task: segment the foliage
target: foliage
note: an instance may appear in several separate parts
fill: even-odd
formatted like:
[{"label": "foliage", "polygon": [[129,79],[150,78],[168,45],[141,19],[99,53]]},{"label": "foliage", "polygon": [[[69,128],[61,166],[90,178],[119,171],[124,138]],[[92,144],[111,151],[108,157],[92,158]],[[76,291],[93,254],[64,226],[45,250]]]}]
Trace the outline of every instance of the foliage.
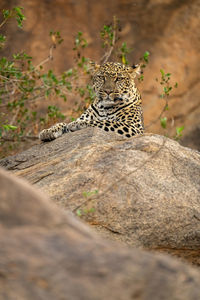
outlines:
[{"label": "foliage", "polygon": [[138,81],[141,82],[145,79],[144,78],[143,71],[145,67],[146,69],[147,64],[149,63],[149,59],[150,53],[147,51],[145,51],[145,52],[141,58],[140,59],[141,64],[140,64],[142,72],[142,73],[140,77],[138,77]]},{"label": "foliage", "polygon": [[165,129],[166,129],[167,125],[167,117],[162,117],[164,118],[160,118],[160,122],[162,127]]},{"label": "foliage", "polygon": [[112,23],[108,25],[104,25],[102,30],[101,30],[100,34],[102,41],[102,48],[103,46],[105,52],[101,60],[101,63],[104,63],[108,61],[111,57],[113,61],[119,61],[125,65],[129,64],[129,62],[127,56],[130,52],[131,53],[132,49],[128,47],[127,43],[125,42],[120,43],[120,38],[119,34],[121,30],[121,26],[119,21],[114,15]]},{"label": "foliage", "polygon": [[[49,50],[49,56],[37,65],[33,65],[33,58],[24,52],[13,54],[12,60],[5,57],[0,57],[0,146],[5,151],[9,143],[10,150],[15,143],[26,139],[37,139],[37,134],[41,129],[65,118],[65,117],[60,111],[59,107],[54,104],[49,106],[50,99],[55,98],[59,98],[67,102],[67,95],[78,95],[84,100],[77,106],[77,111],[84,110],[94,97],[92,87],[88,84],[86,79],[81,77],[89,77],[89,72],[88,59],[81,54],[81,50],[88,46],[87,42],[82,32],[78,32],[74,42],[75,62],[75,66],[59,75],[56,75],[53,70],[44,71],[44,65],[53,59],[53,50],[64,41],[62,38],[59,31],[51,31],[50,36],[52,43]],[[3,10],[3,17],[4,19],[0,26],[1,27],[12,17],[16,18],[19,27],[22,28],[22,22],[25,18],[20,7],[16,7],[11,10]],[[40,101],[47,99],[46,112],[41,113],[39,107]],[[6,37],[0,34],[0,45],[2,49],[6,41]]]},{"label": "foliage", "polygon": [[88,197],[94,195],[98,193],[98,190],[94,190],[94,191],[87,192],[83,192],[83,196],[87,198]]},{"label": "foliage", "polygon": [[182,127],[176,127],[176,136],[174,138],[177,140],[181,138],[182,137],[182,133],[184,129],[184,126],[180,126]]},{"label": "foliage", "polygon": [[22,22],[26,19],[22,12],[23,8],[21,7],[14,7],[13,9],[9,10],[4,10],[2,11],[4,19],[0,26],[1,27],[6,23],[8,19],[14,17],[17,21],[18,27],[22,28]]},{"label": "foliage", "polygon": [[166,129],[167,127],[167,117],[162,117],[165,111],[169,110],[169,96],[173,89],[178,87],[178,83],[176,82],[173,87],[171,83],[171,73],[164,73],[166,72],[162,69],[160,69],[161,76],[160,80],[160,82],[157,77],[156,80],[157,82],[159,81],[159,84],[162,86],[162,92],[160,96],[160,98],[164,100],[165,102],[164,106],[161,112],[159,117],[160,119],[160,123],[162,127],[162,128]]},{"label": "foliage", "polygon": [[92,213],[95,212],[95,208],[91,207],[93,208],[85,209],[78,209],[77,208],[76,213],[78,217],[82,217],[83,215],[87,215]]},{"label": "foliage", "polygon": [[127,46],[127,43],[125,42],[123,42],[121,47],[120,49],[121,53],[120,57],[123,64],[128,65],[129,63],[127,59],[127,54],[131,52],[131,48],[130,50]]}]

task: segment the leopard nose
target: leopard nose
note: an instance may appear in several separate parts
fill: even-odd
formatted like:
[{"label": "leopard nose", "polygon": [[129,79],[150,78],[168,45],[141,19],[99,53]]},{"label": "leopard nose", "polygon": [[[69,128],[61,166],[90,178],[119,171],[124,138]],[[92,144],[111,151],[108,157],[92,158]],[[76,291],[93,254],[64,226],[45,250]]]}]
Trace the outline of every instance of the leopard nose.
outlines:
[{"label": "leopard nose", "polygon": [[104,90],[107,95],[109,95],[113,92],[109,89],[104,89]]}]

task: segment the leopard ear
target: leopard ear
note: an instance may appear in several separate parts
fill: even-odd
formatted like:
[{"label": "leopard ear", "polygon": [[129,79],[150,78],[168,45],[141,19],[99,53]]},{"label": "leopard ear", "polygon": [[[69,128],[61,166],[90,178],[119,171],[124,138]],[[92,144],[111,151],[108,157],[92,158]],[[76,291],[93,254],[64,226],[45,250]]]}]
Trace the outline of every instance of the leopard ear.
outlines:
[{"label": "leopard ear", "polygon": [[141,65],[139,64],[134,65],[132,66],[132,70],[138,75],[141,75],[142,73]]},{"label": "leopard ear", "polygon": [[100,67],[101,66],[92,61],[89,61],[89,70],[93,73],[95,73]]}]

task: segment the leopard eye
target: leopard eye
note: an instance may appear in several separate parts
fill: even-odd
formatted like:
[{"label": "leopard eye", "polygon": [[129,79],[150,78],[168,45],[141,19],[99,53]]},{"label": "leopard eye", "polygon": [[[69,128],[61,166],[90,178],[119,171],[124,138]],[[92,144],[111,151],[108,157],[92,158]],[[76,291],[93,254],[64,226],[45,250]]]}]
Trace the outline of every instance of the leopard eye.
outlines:
[{"label": "leopard eye", "polygon": [[104,76],[100,75],[97,75],[96,78],[102,80],[104,80]]},{"label": "leopard eye", "polygon": [[122,77],[117,77],[116,80],[116,82],[120,82],[124,80],[124,78]]}]

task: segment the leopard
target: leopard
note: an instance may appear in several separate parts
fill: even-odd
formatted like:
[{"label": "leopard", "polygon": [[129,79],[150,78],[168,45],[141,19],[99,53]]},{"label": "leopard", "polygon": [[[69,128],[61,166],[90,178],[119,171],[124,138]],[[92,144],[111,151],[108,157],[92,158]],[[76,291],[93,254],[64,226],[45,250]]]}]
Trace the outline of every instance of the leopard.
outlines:
[{"label": "leopard", "polygon": [[89,127],[97,127],[102,129],[107,132],[113,132],[121,136],[128,138],[134,136],[143,134],[144,130],[143,113],[141,99],[141,95],[135,83],[136,74],[141,74],[141,64],[130,66],[117,62],[107,62],[100,65],[91,61],[90,66],[92,77],[93,90],[95,95],[93,102],[79,118],[69,123],[58,123],[47,129],[42,130],[39,135],[39,139],[44,142],[51,141],[61,136],[66,133],[72,132]]}]

